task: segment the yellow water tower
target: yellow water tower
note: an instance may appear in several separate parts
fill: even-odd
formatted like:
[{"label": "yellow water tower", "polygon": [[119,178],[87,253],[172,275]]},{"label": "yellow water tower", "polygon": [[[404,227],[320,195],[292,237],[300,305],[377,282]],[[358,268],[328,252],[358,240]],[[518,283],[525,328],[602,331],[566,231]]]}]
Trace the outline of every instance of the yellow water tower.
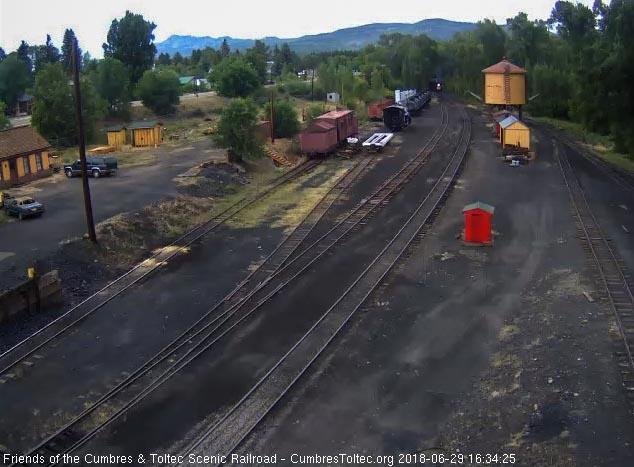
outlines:
[{"label": "yellow water tower", "polygon": [[519,106],[526,104],[527,100],[526,95],[526,70],[509,62],[508,60],[504,59],[498,63],[482,70],[484,74],[485,90],[485,103],[490,105]]}]

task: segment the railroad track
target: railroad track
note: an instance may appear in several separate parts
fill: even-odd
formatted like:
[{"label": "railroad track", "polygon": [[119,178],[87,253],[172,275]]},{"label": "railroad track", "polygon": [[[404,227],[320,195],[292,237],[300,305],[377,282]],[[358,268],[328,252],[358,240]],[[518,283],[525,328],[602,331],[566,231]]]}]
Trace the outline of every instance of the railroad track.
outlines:
[{"label": "railroad track", "polygon": [[314,169],[322,161],[316,160],[310,160],[298,166],[274,180],[272,186],[249,197],[242,198],[209,220],[200,224],[121,276],[56,319],[10,349],[0,355],[0,379],[10,379],[16,376],[12,371],[17,369],[20,365],[31,366],[34,362],[27,359],[31,357],[38,358],[37,352],[56,338],[83,320],[104,305],[158,269],[167,261],[182,252],[196,241],[217,228],[244,209],[262,199],[281,186],[294,180]]},{"label": "railroad track", "polygon": [[336,185],[307,217],[313,219],[309,228],[303,223],[283,242],[276,249],[263,264],[193,325],[148,362],[103,396],[88,409],[32,450],[29,455],[43,454],[47,459],[52,455],[70,452],[82,446],[171,376],[207,350],[221,338],[250,316],[264,303],[302,273],[385,201],[421,167],[448,127],[448,113],[444,106],[441,124],[425,147],[397,173],[380,186],[370,198],[378,201],[361,203],[340,222],[291,261],[285,262],[300,245],[317,222],[337,198],[365,168],[372,158],[366,158],[349,172],[343,179],[344,183]]},{"label": "railroad track", "polygon": [[584,192],[568,159],[565,148],[562,154],[557,154],[558,161],[577,219],[576,226],[580,237],[584,242],[584,251],[594,265],[605,291],[605,297],[613,313],[622,342],[622,350],[616,352],[617,359],[627,397],[632,411],[634,412],[634,301],[632,277],[612,244],[611,240],[605,235],[588,202]]},{"label": "railroad track", "polygon": [[554,139],[558,140],[566,146],[594,165],[596,168],[615,182],[619,186],[626,191],[634,192],[634,177],[625,174],[620,170],[614,167],[601,159],[588,150],[581,146],[569,137],[561,134],[549,127],[542,127],[547,129],[547,130]]},{"label": "railroad track", "polygon": [[[255,428],[287,393],[336,337],[356,312],[367,300],[407,251],[430,227],[442,208],[463,165],[471,135],[471,121],[463,109],[463,129],[458,145],[445,169],[430,191],[407,221],[383,249],[342,295],[265,375],[261,377],[243,397],[210,427],[204,431],[181,452],[184,459],[211,453],[228,456],[252,433]],[[171,465],[192,465],[189,461]]]}]

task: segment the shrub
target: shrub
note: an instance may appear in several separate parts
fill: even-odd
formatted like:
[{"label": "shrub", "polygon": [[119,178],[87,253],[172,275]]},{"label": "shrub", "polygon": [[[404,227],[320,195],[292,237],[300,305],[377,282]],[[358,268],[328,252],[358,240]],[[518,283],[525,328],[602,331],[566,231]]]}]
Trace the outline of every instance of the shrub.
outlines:
[{"label": "shrub", "polygon": [[281,138],[286,138],[291,137],[298,133],[300,129],[300,122],[298,121],[297,114],[291,102],[287,100],[282,101],[276,101],[274,104],[274,132],[276,137]]},{"label": "shrub", "polygon": [[244,158],[251,158],[260,157],[263,153],[262,142],[256,137],[256,131],[259,120],[258,116],[259,112],[257,105],[250,99],[238,98],[231,101],[223,111],[217,126],[217,130],[214,136],[215,141],[222,147],[227,148],[231,158],[236,161],[242,160]]}]

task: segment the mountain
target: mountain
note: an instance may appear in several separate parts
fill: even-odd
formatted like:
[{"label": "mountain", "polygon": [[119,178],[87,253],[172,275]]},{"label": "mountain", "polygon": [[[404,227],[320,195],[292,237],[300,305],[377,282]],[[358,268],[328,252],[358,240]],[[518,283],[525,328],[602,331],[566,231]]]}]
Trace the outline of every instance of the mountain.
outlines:
[{"label": "mountain", "polygon": [[[458,22],[441,19],[426,19],[416,23],[377,23],[342,29],[331,32],[286,39],[275,37],[267,37],[260,39],[270,46],[287,42],[296,53],[303,54],[312,52],[342,50],[357,50],[369,44],[377,42],[380,36],[387,33],[418,34],[425,34],[436,40],[449,40],[457,33],[474,29],[476,23]],[[173,56],[177,51],[184,56],[189,56],[194,49],[201,49],[208,47],[219,48],[225,38],[232,49],[243,50],[252,46],[256,39],[244,39],[228,37],[204,37],[173,35],[162,42],[156,43],[158,53],[166,52]]]}]

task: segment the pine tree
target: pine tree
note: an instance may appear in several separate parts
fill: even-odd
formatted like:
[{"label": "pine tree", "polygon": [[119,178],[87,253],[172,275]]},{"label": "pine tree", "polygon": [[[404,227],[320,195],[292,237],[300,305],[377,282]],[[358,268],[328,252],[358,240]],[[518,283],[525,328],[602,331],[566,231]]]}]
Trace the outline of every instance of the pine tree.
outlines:
[{"label": "pine tree", "polygon": [[[72,47],[73,41],[76,41],[76,37],[74,31],[71,29],[66,29],[64,35],[61,51],[61,60],[63,67],[67,74],[72,73]],[[82,57],[82,53],[81,48],[78,47],[78,52],[79,57]],[[79,64],[81,70],[81,60]]]},{"label": "pine tree", "polygon": [[226,38],[224,38],[220,50],[221,55],[224,59],[225,58],[229,56],[231,51],[227,41]]}]

